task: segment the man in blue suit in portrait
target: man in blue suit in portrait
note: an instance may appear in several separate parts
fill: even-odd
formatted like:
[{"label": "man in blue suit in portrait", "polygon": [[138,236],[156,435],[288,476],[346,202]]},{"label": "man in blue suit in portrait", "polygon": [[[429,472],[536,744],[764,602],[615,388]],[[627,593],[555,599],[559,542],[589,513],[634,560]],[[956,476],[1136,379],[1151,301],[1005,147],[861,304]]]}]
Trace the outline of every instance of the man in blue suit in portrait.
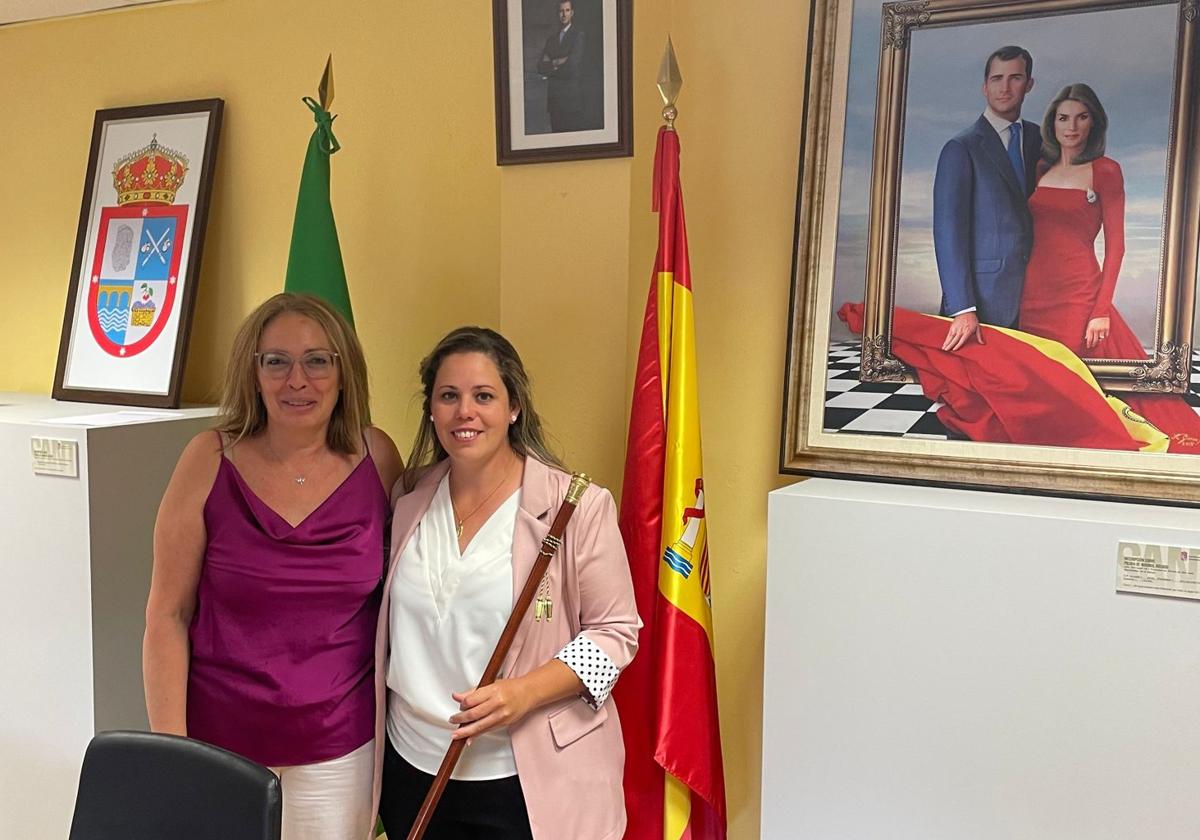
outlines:
[{"label": "man in blue suit in portrait", "polygon": [[1033,59],[1028,51],[1015,45],[997,49],[986,61],[982,91],[988,105],[976,123],[947,142],[939,156],[934,183],[933,228],[935,251],[942,293],[941,314],[953,317],[942,350],[956,351],[972,340],[984,343],[980,324],[1016,327],[1021,294],[1032,243],[1032,224],[1027,202],[1036,185],[1036,165],[1043,145],[1038,124],[1020,118],[1023,101],[1033,86]]}]

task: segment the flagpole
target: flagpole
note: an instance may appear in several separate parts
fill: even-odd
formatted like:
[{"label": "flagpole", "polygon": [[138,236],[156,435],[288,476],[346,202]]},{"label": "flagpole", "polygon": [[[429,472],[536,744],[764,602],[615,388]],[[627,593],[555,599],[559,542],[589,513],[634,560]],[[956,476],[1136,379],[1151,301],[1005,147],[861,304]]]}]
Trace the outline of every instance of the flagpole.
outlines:
[{"label": "flagpole", "polygon": [[334,87],[332,61],[332,54],[330,53],[327,58],[327,62],[318,87],[319,98],[320,104],[322,109],[328,111],[332,103],[334,96]]},{"label": "flagpole", "polygon": [[[663,809],[662,840],[679,840],[687,832],[691,814],[691,793],[689,787],[664,768],[663,777]],[[674,123],[678,115],[677,100],[683,81],[669,34],[661,61],[656,86],[663,101],[662,117],[664,121],[663,131],[675,133]],[[659,180],[661,173],[660,167],[666,164],[661,139],[656,155],[655,203],[662,201]],[[663,313],[672,313],[673,307],[660,286],[659,304],[661,320]],[[659,205],[659,213],[673,213],[675,209]],[[664,286],[673,293],[674,281]],[[663,368],[671,368],[666,363]],[[664,352],[660,346],[660,355]],[[677,178],[677,162],[675,168]],[[668,376],[665,369],[663,375]]]},{"label": "flagpole", "polygon": [[661,61],[656,85],[664,104],[662,115],[668,130],[674,130],[674,122],[678,113],[675,103],[683,82],[670,36],[668,36],[667,44]]},{"label": "flagpole", "polygon": [[679,175],[680,149],[675,124],[682,79],[672,40],[668,38],[656,82],[663,104],[653,173],[652,208],[658,215],[659,239],[642,328],[631,406],[620,519],[643,627],[639,654],[614,688],[619,708],[639,710],[623,728],[626,745],[625,794],[629,821],[624,840],[725,840],[727,822],[716,691],[706,511],[700,433],[692,284]]},{"label": "flagpole", "polygon": [[329,54],[318,88],[319,101],[308,96],[301,99],[312,113],[315,126],[308,143],[301,174],[283,291],[315,295],[340,311],[352,328],[354,324],[350,298],[331,200],[330,178],[331,172],[330,157],[341,148],[332,130],[335,117],[328,110],[334,100],[333,59]]}]

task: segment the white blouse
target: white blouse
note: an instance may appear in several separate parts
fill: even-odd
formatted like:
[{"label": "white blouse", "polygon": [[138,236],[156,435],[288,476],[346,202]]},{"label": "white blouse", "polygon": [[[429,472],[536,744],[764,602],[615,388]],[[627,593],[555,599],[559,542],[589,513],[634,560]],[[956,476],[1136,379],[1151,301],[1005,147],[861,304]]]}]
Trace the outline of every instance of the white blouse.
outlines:
[{"label": "white blouse", "polygon": [[[402,553],[392,582],[389,624],[391,638],[399,640],[398,654],[390,657],[387,676],[388,695],[387,734],[394,748],[409,764],[429,774],[436,774],[456,727],[447,719],[460,710],[450,693],[468,691],[477,684],[512,609],[512,542],[520,495],[518,489],[490,516],[460,556],[447,477],[442,480],[431,504]],[[451,778],[466,780],[489,780],[515,775],[516,771],[508,728],[499,727],[474,738],[465,750]]]},{"label": "white blouse", "polygon": [[[476,686],[513,607],[512,543],[520,495],[519,488],[490,516],[460,555],[447,477],[442,479],[429,507],[398,560],[392,584],[389,629],[404,655],[391,655],[387,675],[388,692],[386,730],[393,747],[411,765],[429,774],[436,774],[456,727],[447,719],[459,710],[450,692],[467,691]],[[576,673],[584,687],[581,698],[596,710],[606,701],[620,672],[609,656],[584,633],[580,633],[555,656]],[[507,727],[480,734],[465,750],[451,777],[462,780],[490,780],[517,774]]]}]

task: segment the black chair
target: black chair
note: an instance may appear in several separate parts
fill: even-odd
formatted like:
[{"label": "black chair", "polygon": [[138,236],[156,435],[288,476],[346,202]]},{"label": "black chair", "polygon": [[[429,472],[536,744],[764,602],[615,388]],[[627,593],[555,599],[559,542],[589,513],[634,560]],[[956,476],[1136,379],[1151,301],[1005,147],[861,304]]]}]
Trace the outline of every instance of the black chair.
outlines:
[{"label": "black chair", "polygon": [[128,731],[103,732],[94,737],[85,753],[69,840],[280,840],[282,795],[279,780],[269,769],[237,755],[208,744],[177,736]]}]

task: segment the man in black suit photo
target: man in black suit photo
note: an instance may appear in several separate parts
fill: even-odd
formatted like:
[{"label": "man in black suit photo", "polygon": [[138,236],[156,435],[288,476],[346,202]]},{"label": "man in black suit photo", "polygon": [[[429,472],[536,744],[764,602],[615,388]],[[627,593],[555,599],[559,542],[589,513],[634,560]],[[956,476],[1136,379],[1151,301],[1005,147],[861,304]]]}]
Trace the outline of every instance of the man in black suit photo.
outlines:
[{"label": "man in black suit photo", "polygon": [[546,107],[549,115],[552,132],[578,131],[584,128],[584,110],[581,80],[583,73],[584,33],[573,23],[574,11],[573,0],[560,0],[558,6],[559,30],[548,37],[536,67],[536,72],[547,79]]}]

